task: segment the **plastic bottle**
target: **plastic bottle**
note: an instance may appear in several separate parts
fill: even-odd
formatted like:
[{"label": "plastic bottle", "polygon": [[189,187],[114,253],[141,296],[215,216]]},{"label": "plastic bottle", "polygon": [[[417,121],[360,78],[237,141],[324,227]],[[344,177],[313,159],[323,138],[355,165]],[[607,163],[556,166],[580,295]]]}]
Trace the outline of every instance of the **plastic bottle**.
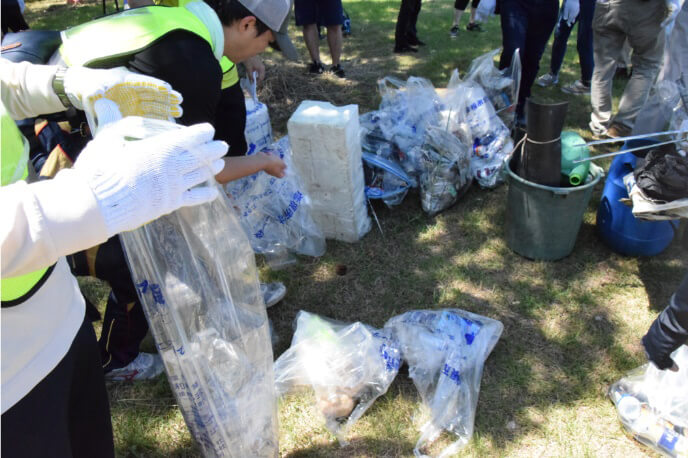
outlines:
[{"label": "plastic bottle", "polygon": [[590,160],[576,164],[572,161],[591,156],[588,146],[572,146],[578,144],[585,143],[585,140],[577,133],[569,131],[563,131],[561,135],[561,173],[569,178],[569,183],[573,186],[577,186],[585,182],[590,166]]}]

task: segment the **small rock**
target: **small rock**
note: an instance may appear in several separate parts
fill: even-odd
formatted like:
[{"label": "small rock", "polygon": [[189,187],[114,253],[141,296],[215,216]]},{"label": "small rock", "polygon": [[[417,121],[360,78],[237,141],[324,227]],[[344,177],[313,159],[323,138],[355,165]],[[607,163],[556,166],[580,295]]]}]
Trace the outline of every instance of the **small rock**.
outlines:
[{"label": "small rock", "polygon": [[602,322],[604,318],[600,315],[596,315],[594,318],[594,320],[600,322],[601,320]]},{"label": "small rock", "polygon": [[517,427],[517,426],[514,420],[510,421],[506,424],[506,428],[511,431],[514,431]]}]

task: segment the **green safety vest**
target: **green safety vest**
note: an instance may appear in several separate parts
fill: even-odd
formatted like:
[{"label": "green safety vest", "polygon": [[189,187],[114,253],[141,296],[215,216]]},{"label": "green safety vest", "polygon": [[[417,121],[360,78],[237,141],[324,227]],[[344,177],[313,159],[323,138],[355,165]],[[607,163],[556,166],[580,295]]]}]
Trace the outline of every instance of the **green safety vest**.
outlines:
[{"label": "green safety vest", "polygon": [[[186,30],[204,39],[213,47],[211,37],[205,25],[190,11],[183,7],[150,6],[126,10],[120,13],[98,19],[66,30],[62,32],[62,44],[59,49],[60,55],[68,66],[80,66],[100,68],[108,67],[110,63],[143,50],[174,30]],[[223,88],[238,83],[236,67],[230,60],[223,57],[221,64],[223,68]],[[229,71],[227,84],[224,75],[226,70]]]},{"label": "green safety vest", "polygon": [[[0,136],[1,174],[1,185],[4,186],[27,178],[28,172],[29,145],[5,109],[4,105],[0,103]],[[43,283],[48,277],[54,266],[35,271],[31,273],[15,277],[2,278],[0,285],[0,294],[3,307],[17,305],[32,295]]]}]

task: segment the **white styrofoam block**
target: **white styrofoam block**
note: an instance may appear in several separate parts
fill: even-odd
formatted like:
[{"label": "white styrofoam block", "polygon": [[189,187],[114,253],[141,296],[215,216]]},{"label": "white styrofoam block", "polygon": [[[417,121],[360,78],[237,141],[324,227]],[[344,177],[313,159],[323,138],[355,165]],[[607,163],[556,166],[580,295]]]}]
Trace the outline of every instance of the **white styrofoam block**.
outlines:
[{"label": "white styrofoam block", "polygon": [[313,218],[328,238],[350,241],[359,240],[371,227],[365,200],[357,105],[338,107],[326,102],[303,101],[289,121],[288,126],[290,142],[293,154],[294,166],[302,179],[313,202]]}]

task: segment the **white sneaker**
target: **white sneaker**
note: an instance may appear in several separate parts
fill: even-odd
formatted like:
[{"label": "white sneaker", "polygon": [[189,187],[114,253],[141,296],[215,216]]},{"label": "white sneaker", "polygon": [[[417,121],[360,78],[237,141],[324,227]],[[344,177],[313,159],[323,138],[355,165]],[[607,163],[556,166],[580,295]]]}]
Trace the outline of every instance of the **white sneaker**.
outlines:
[{"label": "white sneaker", "polygon": [[537,78],[536,83],[537,84],[542,87],[547,87],[552,86],[558,84],[558,75],[552,75],[551,73],[547,73]]},{"label": "white sneaker", "polygon": [[125,367],[111,370],[105,374],[106,381],[124,381],[147,380],[155,378],[163,372],[164,368],[162,358],[157,354],[145,353],[141,352],[134,360]]},{"label": "white sneaker", "polygon": [[581,80],[577,80],[572,83],[561,88],[563,92],[574,95],[590,95],[591,87],[583,84]]},{"label": "white sneaker", "polygon": [[266,308],[269,308],[280,302],[286,295],[287,290],[285,285],[280,282],[273,282],[271,283],[260,283],[260,289],[263,296]]}]

